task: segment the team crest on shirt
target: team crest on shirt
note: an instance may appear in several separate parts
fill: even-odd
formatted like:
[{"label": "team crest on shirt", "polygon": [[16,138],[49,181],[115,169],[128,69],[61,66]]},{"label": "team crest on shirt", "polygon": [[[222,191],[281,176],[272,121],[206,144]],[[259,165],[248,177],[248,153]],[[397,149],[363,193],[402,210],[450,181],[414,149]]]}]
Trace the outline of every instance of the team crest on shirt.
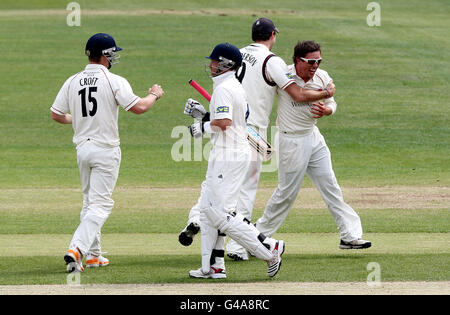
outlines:
[{"label": "team crest on shirt", "polygon": [[229,107],[227,106],[219,106],[221,107],[217,107],[216,112],[217,113],[228,113],[229,111]]}]

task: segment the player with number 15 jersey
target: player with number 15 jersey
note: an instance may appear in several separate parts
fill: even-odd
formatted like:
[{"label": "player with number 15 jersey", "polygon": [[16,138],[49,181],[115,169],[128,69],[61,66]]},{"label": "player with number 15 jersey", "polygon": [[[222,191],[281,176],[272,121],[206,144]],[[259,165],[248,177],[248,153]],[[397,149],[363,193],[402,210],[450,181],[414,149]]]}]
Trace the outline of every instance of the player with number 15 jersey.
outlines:
[{"label": "player with number 15 jersey", "polygon": [[74,133],[73,142],[78,146],[88,139],[92,140],[101,145],[111,147],[120,145],[118,126],[118,111],[120,106],[126,110],[130,109],[138,102],[140,98],[134,94],[130,85],[126,79],[118,75],[111,73],[105,66],[98,64],[88,64],[84,70],[72,76],[66,81],[58,94],[54,103],[51,109],[54,113],[62,115],[69,112],[72,114],[72,122]]},{"label": "player with number 15 jersey", "polygon": [[84,271],[82,260],[86,256],[86,267],[106,266],[110,261],[102,256],[100,241],[101,229],[111,212],[114,202],[111,197],[117,181],[121,159],[120,141],[118,129],[118,116],[119,106],[126,110],[136,114],[141,114],[149,110],[164,93],[161,87],[155,84],[149,91],[148,95],[143,98],[136,96],[127,80],[108,71],[112,65],[118,63],[120,57],[117,53],[123,49],[116,45],[114,40],[109,34],[99,33],[92,36],[87,42],[85,52],[89,59],[89,63],[84,70],[70,77],[63,85],[50,109],[52,119],[61,124],[72,124],[74,132],[73,141],[76,145],[77,153],[77,160],[80,176],[83,195],[83,204],[80,217],[80,224],[74,234],[68,250],[64,258],[69,272]]}]

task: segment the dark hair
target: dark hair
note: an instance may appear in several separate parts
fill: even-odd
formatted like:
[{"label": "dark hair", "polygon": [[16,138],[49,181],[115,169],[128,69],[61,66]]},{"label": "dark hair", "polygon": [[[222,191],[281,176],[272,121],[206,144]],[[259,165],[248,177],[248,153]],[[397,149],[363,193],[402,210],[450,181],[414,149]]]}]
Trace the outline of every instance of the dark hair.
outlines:
[{"label": "dark hair", "polygon": [[274,24],[273,21],[267,18],[261,17],[263,18],[259,18],[253,23],[252,28],[252,40],[256,42],[257,41],[265,41],[269,40],[273,32],[279,32],[279,31]]},{"label": "dark hair", "polygon": [[93,62],[100,63],[101,59],[101,56],[103,55],[96,55],[94,56],[90,56],[88,57],[89,61]]},{"label": "dark hair", "polygon": [[302,42],[298,42],[294,49],[293,61],[295,65],[296,63],[296,59],[300,57],[305,57],[308,53],[317,51],[321,51],[320,45],[317,43],[313,41],[304,41]]},{"label": "dark hair", "polygon": [[273,30],[272,32],[266,32],[258,30],[256,31],[252,31],[252,39],[254,42],[259,41],[265,41],[269,40],[272,34],[273,34]]}]

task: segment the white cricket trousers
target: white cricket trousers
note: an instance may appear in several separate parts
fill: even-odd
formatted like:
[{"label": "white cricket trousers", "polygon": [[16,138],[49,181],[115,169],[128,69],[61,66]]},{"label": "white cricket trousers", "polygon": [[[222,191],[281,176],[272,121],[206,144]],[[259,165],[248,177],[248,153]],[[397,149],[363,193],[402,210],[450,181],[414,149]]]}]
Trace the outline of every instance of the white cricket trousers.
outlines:
[{"label": "white cricket trousers", "polygon": [[[251,156],[249,165],[239,192],[236,211],[242,215],[251,222],[253,209],[263,161],[261,155],[256,152],[255,150],[251,149]],[[200,213],[201,209],[200,205],[200,201],[204,192],[206,181],[203,181],[201,185],[201,194],[196,204],[191,208],[187,225],[193,222],[199,224],[200,224]],[[227,252],[242,253],[246,250],[234,240],[230,239],[227,244]],[[252,126],[254,129],[259,131],[260,135],[266,138],[266,130],[257,128],[256,126]]]},{"label": "white cricket trousers", "polygon": [[84,256],[89,253],[96,255],[101,255],[101,246],[100,242],[101,228],[111,213],[114,203],[111,197],[117,181],[121,160],[121,151],[119,146],[115,147],[102,147],[89,140],[77,148],[77,160],[79,169],[83,195],[83,205],[80,217],[80,224],[74,234],[69,248],[78,248]]},{"label": "white cricket trousers", "polygon": [[318,128],[314,127],[313,133],[305,135],[296,135],[280,133],[279,137],[278,172],[279,183],[267,204],[262,217],[257,220],[256,227],[264,234],[268,236],[273,235],[285,220],[296,199],[304,177],[306,174],[320,193],[335,221],[340,232],[341,240],[348,242],[362,237],[362,228],[359,216],[349,205],[344,202],[341,189],[338,184],[332,167],[330,151]]},{"label": "white cricket trousers", "polygon": [[250,160],[250,147],[245,147],[240,150],[227,150],[219,148],[212,148],[210,155],[204,188],[200,200],[200,206],[201,210],[200,223],[201,228],[202,268],[205,273],[209,271],[209,267],[214,264],[212,254],[220,252],[220,265],[224,264],[223,260],[224,244],[224,234],[229,236],[258,257],[265,260],[270,260],[273,256],[272,252],[264,246],[259,238],[260,232],[241,215],[235,213],[240,190],[248,168]]},{"label": "white cricket trousers", "polygon": [[[252,213],[256,196],[263,161],[262,156],[253,149],[251,151],[251,161],[249,167],[245,176],[245,179],[241,188],[238,200],[237,211],[249,220],[251,221]],[[251,127],[255,130],[265,139],[267,139],[267,129],[260,129],[257,127],[252,125]]]},{"label": "white cricket trousers", "polygon": [[[251,149],[251,153],[250,163],[240,190],[237,203],[237,212],[241,213],[245,218],[251,221],[252,213],[261,171],[263,161],[261,155],[256,152],[255,150]],[[193,222],[200,224],[200,201],[204,192],[206,181],[203,181],[201,185],[201,192],[197,202],[190,210],[187,225]],[[257,128],[256,126],[251,126],[256,130],[258,130],[261,136],[266,137],[266,130]],[[238,248],[242,248],[239,244],[235,244]]]},{"label": "white cricket trousers", "polygon": [[[240,190],[239,195],[237,206],[237,212],[243,215],[247,220],[252,221],[252,214],[261,172],[262,164],[263,163],[262,156],[253,149],[251,151],[251,160],[247,171],[245,175],[245,178]],[[235,241],[233,239],[229,239],[227,244],[226,249],[228,253],[240,254],[242,255],[246,252],[244,248]],[[262,137],[266,138],[267,131],[264,129],[260,129],[252,125],[251,127],[259,132]]]}]

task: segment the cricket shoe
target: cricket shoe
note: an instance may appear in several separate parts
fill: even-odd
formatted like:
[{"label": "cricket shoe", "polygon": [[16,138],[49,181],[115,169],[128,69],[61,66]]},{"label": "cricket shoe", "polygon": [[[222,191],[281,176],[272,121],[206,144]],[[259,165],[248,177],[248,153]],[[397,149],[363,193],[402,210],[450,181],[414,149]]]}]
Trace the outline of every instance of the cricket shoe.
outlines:
[{"label": "cricket shoe", "polygon": [[268,267],[268,275],[269,277],[273,277],[277,274],[281,267],[282,260],[281,256],[283,255],[285,249],[285,245],[284,241],[280,240],[281,241],[276,241],[276,243],[273,250],[272,251],[273,255],[272,259],[267,261]]},{"label": "cricket shoe", "polygon": [[109,265],[109,260],[101,255],[97,256],[96,256],[89,254],[86,257],[86,268],[90,268],[103,267]]},{"label": "cricket shoe", "polygon": [[346,242],[342,240],[340,242],[339,248],[342,249],[363,249],[371,247],[371,242],[369,241],[363,240],[361,239],[357,239],[349,242]]},{"label": "cricket shoe", "polygon": [[192,278],[199,278],[210,279],[208,278],[217,279],[222,279],[226,278],[226,274],[225,269],[210,267],[210,272],[205,274],[202,270],[202,268],[197,269],[195,270],[191,270],[188,275]]},{"label": "cricket shoe", "polygon": [[67,270],[69,273],[76,272],[83,272],[84,270],[82,262],[82,256],[81,252],[77,249],[69,249],[64,256],[64,262],[65,260],[67,266]]},{"label": "cricket shoe", "polygon": [[234,252],[228,252],[227,255],[229,258],[235,261],[245,261],[249,260],[249,258],[247,252],[240,252],[242,253]]},{"label": "cricket shoe", "polygon": [[179,235],[179,242],[184,246],[188,246],[192,244],[194,236],[200,231],[200,226],[198,223],[192,222],[186,226],[181,232]]}]

